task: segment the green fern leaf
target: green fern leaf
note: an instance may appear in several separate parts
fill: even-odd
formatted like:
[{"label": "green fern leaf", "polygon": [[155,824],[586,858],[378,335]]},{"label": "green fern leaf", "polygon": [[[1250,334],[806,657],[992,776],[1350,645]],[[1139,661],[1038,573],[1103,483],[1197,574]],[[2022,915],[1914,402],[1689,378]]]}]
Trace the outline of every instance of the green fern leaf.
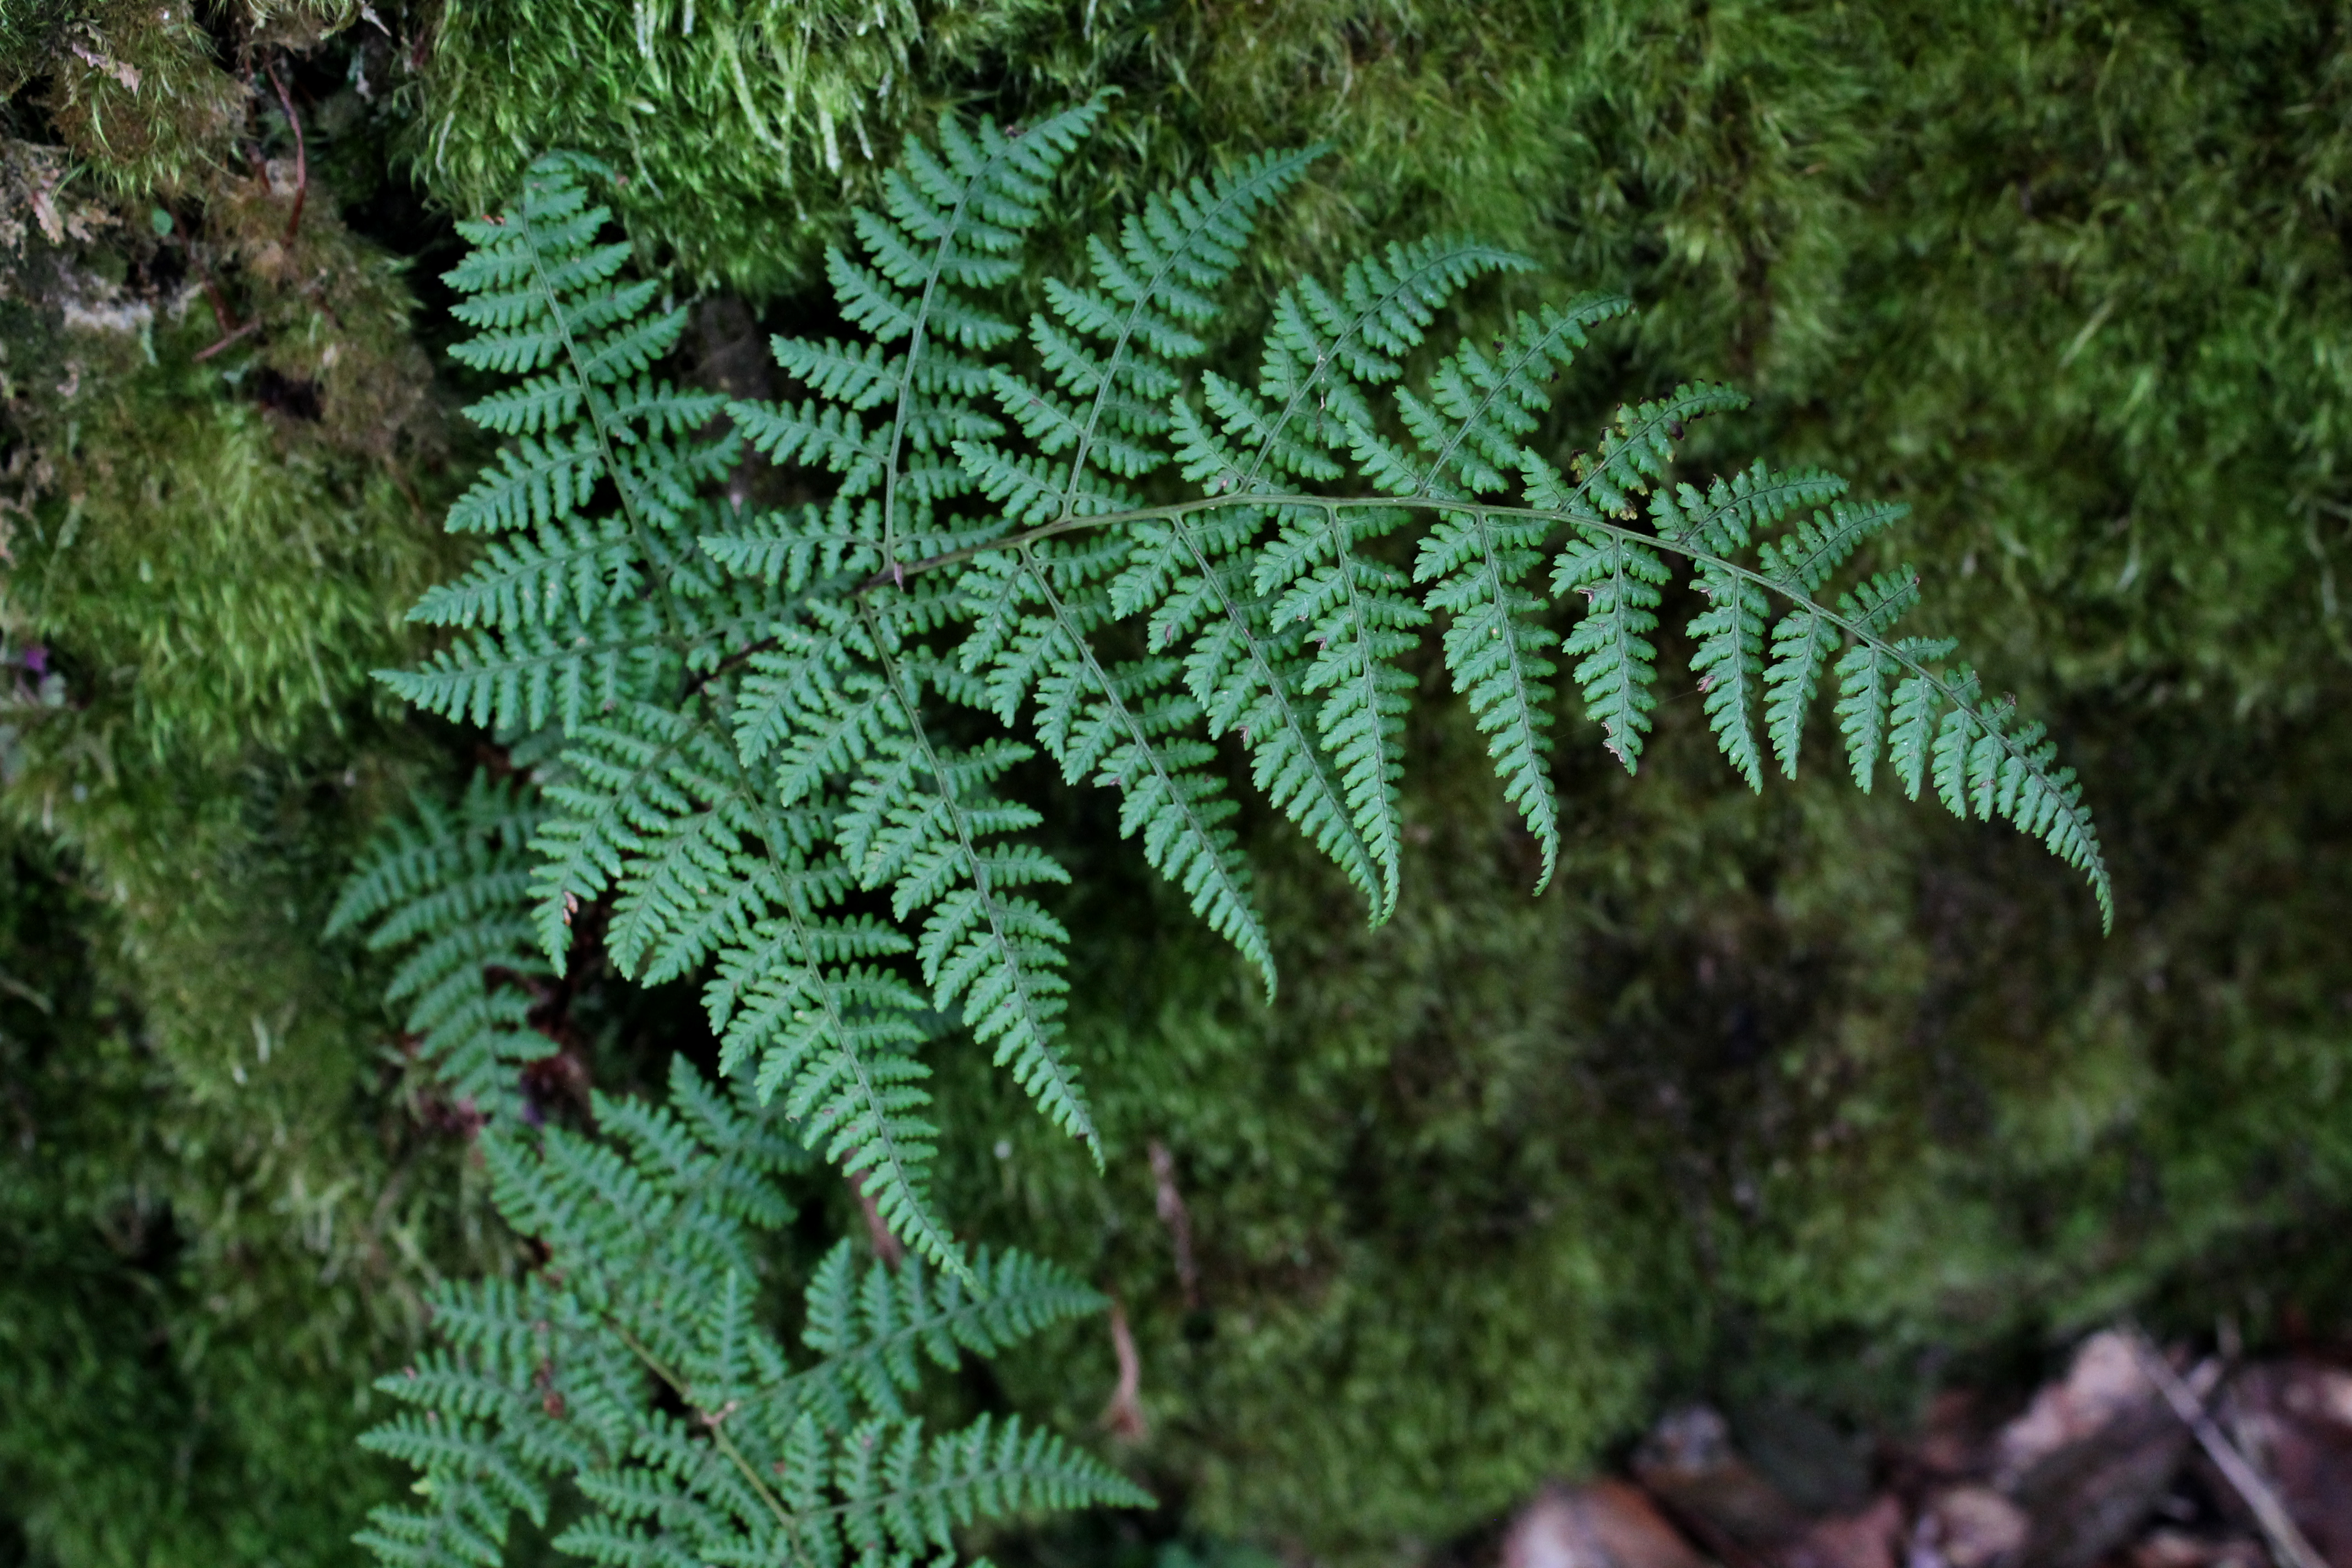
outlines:
[{"label": "green fern leaf", "polygon": [[1953,815],[1965,820],[1969,816],[1969,770],[1972,752],[1979,740],[1991,739],[1987,727],[1987,716],[1979,710],[1979,680],[1973,669],[1963,663],[1946,678],[1946,699],[1953,707],[1943,717],[1933,744],[1932,776],[1937,796]]},{"label": "green fern leaf", "polygon": [[1940,681],[1924,667],[1925,662],[1947,656],[1955,645],[1948,639],[1937,640],[1910,637],[1893,645],[1896,659],[1915,671],[1895,685],[1888,721],[1888,746],[1891,764],[1909,800],[1917,800],[1932,750],[1943,693]]},{"label": "green fern leaf", "polygon": [[918,1388],[924,1361],[952,1373],[966,1354],[988,1357],[1060,1321],[1102,1310],[1104,1300],[1063,1269],[1023,1253],[981,1251],[972,1258],[967,1277],[950,1274],[935,1279],[913,1260],[895,1271],[877,1265],[860,1269],[848,1242],[829,1252],[808,1286],[803,1342],[824,1358],[816,1366],[782,1381],[768,1397],[786,1417],[813,1410],[827,1427],[843,1431],[856,1425],[861,1412],[894,1420],[906,1415],[902,1395]]},{"label": "green fern leaf", "polygon": [[1400,410],[1422,453],[1417,478],[1398,494],[1494,494],[1508,489],[1530,455],[1522,443],[1551,405],[1544,386],[1570,364],[1593,326],[1631,311],[1632,302],[1622,296],[1595,294],[1574,300],[1564,312],[1545,307],[1538,317],[1522,313],[1496,342],[1492,360],[1470,341],[1440,364],[1433,378],[1429,403],[1401,391]]},{"label": "green fern leaf", "polygon": [[1827,514],[1818,513],[1803,521],[1786,539],[1766,542],[1759,553],[1763,574],[1778,587],[1799,595],[1813,594],[1861,544],[1908,515],[1909,507],[1897,503],[1868,503],[1857,506],[1833,504]]},{"label": "green fern leaf", "polygon": [[1196,914],[1257,966],[1270,992],[1275,984],[1271,947],[1249,891],[1248,872],[1226,822],[1236,809],[1208,766],[1215,753],[1206,743],[1179,737],[1200,714],[1197,703],[1168,692],[1179,670],[1173,660],[1159,659],[1112,664],[1097,654],[1088,636],[1114,616],[1101,579],[1125,564],[1124,544],[1078,553],[1045,545],[977,565],[966,579],[993,574],[1003,585],[988,597],[1012,607],[982,620],[960,655],[968,670],[987,660],[989,698],[999,717],[1010,722],[1024,692],[1037,700],[1037,735],[1072,783],[1084,776],[1121,791],[1121,834],[1141,837],[1147,862],[1186,893]]},{"label": "green fern leaf", "polygon": [[1573,673],[1582,691],[1589,717],[1602,727],[1605,746],[1632,774],[1636,769],[1655,704],[1656,649],[1645,635],[1656,629],[1660,587],[1669,580],[1664,565],[1652,547],[1596,527],[1583,527],[1557,560],[1551,582],[1556,596],[1581,594],[1587,602],[1584,615],[1561,648],[1568,657],[1582,656]]},{"label": "green fern leaf", "polygon": [[[566,772],[547,786],[546,795],[556,807],[533,844],[542,861],[534,879],[535,921],[544,952],[561,974],[574,915],[614,882],[630,881],[629,900],[640,913],[625,935],[625,966],[642,955],[668,909],[695,898],[740,846],[740,812],[707,809],[734,760],[723,736],[705,721],[643,701],[619,705],[607,721],[580,726],[564,751]],[[643,860],[659,841],[673,851],[664,861]]]},{"label": "green fern leaf", "polygon": [[544,525],[572,513],[587,498],[604,469],[593,438],[577,436],[543,442],[526,435],[505,450],[452,508],[446,526],[454,533],[496,533]]},{"label": "green fern leaf", "polygon": [[537,801],[524,791],[477,774],[454,810],[419,796],[416,826],[395,822],[364,858],[341,893],[327,925],[330,937],[368,926],[367,946],[377,952],[408,950],[387,984],[387,1002],[406,1005],[404,1025],[422,1062],[436,1072],[456,1102],[488,1118],[512,1114],[520,1106],[517,1087],[520,1068],[551,1053],[552,1043],[528,1026],[533,1000],[525,987],[549,972],[535,945],[526,911],[531,869],[527,847],[544,817]]},{"label": "green fern leaf", "polygon": [[631,600],[644,586],[632,560],[631,542],[625,525],[614,518],[593,521],[575,519],[566,523],[542,525],[530,539],[495,541],[463,579],[431,588],[409,614],[410,620],[429,625],[471,626],[486,624],[532,625],[590,618],[607,605]]},{"label": "green fern leaf", "polygon": [[1679,387],[1666,398],[1618,408],[1594,453],[1580,456],[1573,467],[1576,484],[1570,489],[1554,476],[1549,483],[1529,473],[1529,500],[1536,507],[1573,511],[1595,508],[1601,515],[1632,519],[1638,511],[1632,499],[1664,478],[1685,424],[1711,414],[1746,408],[1747,395],[1721,384],[1696,382]]},{"label": "green fern leaf", "polygon": [[1025,846],[985,843],[993,836],[1024,831],[1041,820],[1033,809],[996,799],[987,786],[1030,752],[1027,747],[1001,741],[963,752],[934,744],[903,697],[898,710],[904,727],[887,751],[877,751],[855,783],[839,838],[866,887],[891,886],[893,915],[902,921],[928,909],[916,951],[923,979],[934,987],[940,1011],[958,1016],[1056,1124],[1100,1152],[1087,1102],[1059,1037],[1068,984],[1062,974],[1068,931],[1040,905],[1013,889],[1043,882],[1066,883],[1068,873],[1043,852]]},{"label": "green fern leaf", "polygon": [[1393,531],[1406,516],[1395,509],[1291,508],[1280,537],[1258,555],[1253,588],[1272,600],[1268,615],[1277,627],[1303,622],[1300,639],[1317,647],[1300,683],[1307,692],[1326,694],[1317,714],[1319,741],[1334,760],[1353,824],[1381,874],[1381,892],[1375,917],[1383,920],[1393,910],[1401,879],[1402,828],[1398,786],[1402,775],[1402,738],[1412,680],[1392,662],[1414,644],[1411,631],[1428,621],[1428,612],[1405,595],[1402,573],[1357,553],[1359,544]]},{"label": "green fern leaf", "polygon": [[537,1241],[550,1262],[527,1279],[436,1287],[433,1323],[447,1347],[377,1385],[407,1408],[369,1436],[370,1447],[424,1468],[426,1507],[379,1510],[360,1539],[387,1563],[441,1565],[498,1562],[512,1512],[543,1522],[549,1485],[561,1478],[583,1505],[559,1543],[601,1562],[769,1560],[803,1549],[832,1561],[845,1543],[929,1542],[979,1517],[1032,1507],[1149,1501],[1119,1478],[1043,1434],[1010,1433],[992,1420],[930,1440],[902,1414],[925,1362],[952,1369],[965,1354],[988,1354],[1101,1303],[1065,1273],[1020,1254],[980,1254],[961,1276],[933,1277],[919,1263],[860,1272],[837,1247],[809,1281],[803,1363],[767,1330],[754,1282],[751,1229],[787,1223],[792,1212],[773,1180],[804,1158],[769,1109],[716,1090],[681,1060],[673,1065],[667,1106],[596,1097],[597,1140],[551,1126],[533,1143],[486,1134],[495,1196],[508,1223]]},{"label": "green fern leaf", "polygon": [[1754,532],[1778,521],[1796,507],[1821,503],[1845,491],[1844,479],[1813,468],[1777,473],[1760,462],[1728,479],[1716,479],[1704,493],[1686,483],[1670,491],[1661,485],[1651,497],[1649,512],[1660,538],[1718,557],[1747,548]]},{"label": "green fern leaf", "polygon": [[1422,546],[1414,574],[1418,581],[1439,580],[1424,599],[1427,606],[1453,617],[1443,640],[1445,658],[1456,691],[1466,696],[1510,800],[1540,846],[1543,860],[1535,891],[1542,892],[1554,874],[1561,840],[1557,797],[1549,770],[1553,662],[1547,654],[1560,639],[1538,619],[1548,605],[1518,584],[1538,562],[1546,525],[1471,511],[1441,517]]},{"label": "green fern leaf", "polygon": [[1762,591],[1748,579],[1710,561],[1700,563],[1696,583],[1713,606],[1690,623],[1686,631],[1698,643],[1692,660],[1693,674],[1698,676],[1706,710],[1721,751],[1751,789],[1761,792],[1762,773],[1755,725],[1763,698],[1763,638],[1768,604]]},{"label": "green fern leaf", "polygon": [[1149,646],[1154,653],[1188,642],[1182,678],[1213,736],[1236,732],[1249,752],[1254,784],[1379,908],[1381,873],[1348,804],[1345,785],[1320,739],[1319,703],[1303,689],[1307,665],[1293,648],[1276,642],[1267,603],[1249,583],[1247,558],[1238,554],[1255,530],[1256,511],[1237,508],[1222,512],[1175,516],[1137,526],[1128,563],[1110,585],[1112,611],[1122,617],[1150,605]]},{"label": "green fern leaf", "polygon": [[1784,777],[1796,778],[1806,716],[1815,700],[1828,656],[1838,647],[1838,633],[1829,616],[1810,605],[1784,615],[1773,628],[1769,661],[1764,673],[1765,696],[1764,715],[1766,734]]}]

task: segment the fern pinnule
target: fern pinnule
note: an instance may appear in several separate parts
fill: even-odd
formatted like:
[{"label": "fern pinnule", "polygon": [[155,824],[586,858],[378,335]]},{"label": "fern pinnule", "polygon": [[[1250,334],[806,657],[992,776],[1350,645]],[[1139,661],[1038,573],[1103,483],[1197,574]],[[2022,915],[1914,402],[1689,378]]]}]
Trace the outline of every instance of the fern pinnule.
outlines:
[{"label": "fern pinnule", "polygon": [[1030,752],[1028,747],[999,739],[965,751],[933,741],[908,689],[892,677],[899,725],[861,770],[842,818],[842,842],[867,888],[889,887],[894,916],[901,921],[924,914],[915,951],[923,979],[933,987],[941,1011],[960,1017],[1057,1125],[1086,1142],[1100,1159],[1099,1143],[1084,1092],[1060,1037],[1068,984],[1063,974],[1068,934],[1059,921],[1018,889],[1069,880],[1060,863],[1033,846],[989,841],[1034,827],[1042,819],[1032,807],[997,798],[989,786]]},{"label": "fern pinnule", "polygon": [[1768,605],[1762,591],[1748,581],[1707,562],[1696,572],[1697,589],[1712,602],[1709,609],[1688,623],[1687,633],[1698,645],[1691,662],[1693,673],[1699,677],[1705,709],[1722,752],[1751,790],[1761,792],[1763,775],[1755,725],[1763,703],[1763,645]]},{"label": "fern pinnule", "polygon": [[[604,721],[583,724],[569,737],[562,771],[543,792],[554,808],[533,844],[541,859],[534,883],[534,918],[550,963],[563,973],[574,915],[614,884],[625,883],[622,955],[629,968],[653,939],[656,921],[699,894],[700,873],[723,868],[740,838],[727,812],[711,808],[735,763],[731,749],[699,708],[681,712],[646,700],[619,704]],[[683,837],[688,852],[667,865],[649,855],[659,840],[675,847]]]},{"label": "fern pinnule", "polygon": [[[1311,698],[1315,747],[1331,761],[1328,772],[1277,756],[1257,765],[1293,786],[1292,816],[1304,826],[1336,811],[1346,817],[1374,872],[1373,921],[1392,911],[1402,881],[1401,723],[1411,679],[1394,663],[1427,615],[1402,594],[1404,579],[1391,568],[1357,554],[1357,544],[1392,531],[1404,514],[1372,510],[1347,516],[1333,509],[1289,505],[1270,509],[1278,539],[1251,563],[1251,607],[1263,606],[1267,636],[1244,624],[1224,642],[1259,657],[1245,677],[1253,695],[1280,705],[1294,690]],[[1255,394],[1219,377],[1203,378],[1205,399],[1223,428],[1180,420],[1187,475],[1217,491],[1264,492],[1286,479],[1326,483],[1342,477],[1354,436],[1373,424],[1366,389],[1393,382],[1440,309],[1476,276],[1530,266],[1517,254],[1473,242],[1435,238],[1391,247],[1345,268],[1337,293],[1308,279],[1276,298]],[[1265,725],[1265,744],[1294,752],[1289,722]],[[1227,595],[1228,617],[1247,613]]]},{"label": "fern pinnule", "polygon": [[1076,551],[1047,540],[1025,551],[982,559],[965,576],[980,611],[958,654],[967,668],[984,665],[987,698],[997,717],[1010,723],[1026,696],[1034,700],[1034,731],[1070,783],[1086,779],[1120,791],[1122,836],[1141,837],[1146,862],[1186,894],[1195,913],[1255,963],[1270,991],[1275,982],[1270,944],[1249,891],[1249,872],[1226,822],[1237,810],[1212,767],[1213,748],[1185,733],[1200,716],[1198,704],[1176,688],[1181,667],[1172,659],[1113,660],[1097,650],[1092,635],[1116,619],[1110,590],[1102,580],[1126,563],[1125,541]]},{"label": "fern pinnule", "polygon": [[1589,510],[1608,517],[1631,518],[1638,513],[1633,499],[1667,476],[1685,426],[1693,419],[1747,407],[1747,395],[1717,384],[1692,381],[1664,398],[1619,407],[1592,453],[1579,454],[1572,466],[1575,484],[1570,489],[1535,465],[1526,468],[1531,505],[1575,513]]}]

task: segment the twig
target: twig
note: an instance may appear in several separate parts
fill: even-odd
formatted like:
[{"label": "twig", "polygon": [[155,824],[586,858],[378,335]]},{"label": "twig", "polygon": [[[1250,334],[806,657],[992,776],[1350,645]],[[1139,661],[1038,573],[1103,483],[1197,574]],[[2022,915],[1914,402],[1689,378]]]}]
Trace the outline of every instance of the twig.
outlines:
[{"label": "twig", "polygon": [[861,1213],[867,1232],[869,1242],[877,1257],[886,1268],[895,1272],[903,1265],[906,1249],[899,1239],[889,1228],[880,1212],[876,1199],[868,1190],[861,1173],[849,1178],[848,1184]]},{"label": "twig", "polygon": [[2129,1340],[2146,1374],[2154,1382],[2179,1418],[2188,1426],[2212,1462],[2253,1512],[2280,1568],[2330,1568],[2296,1526],[2274,1491],[2236,1446],[2217,1427],[2197,1394],[2185,1384],[2141,1333],[2134,1331]]},{"label": "twig", "polygon": [[307,153],[303,132],[289,94],[273,63],[265,68],[278,94],[286,114],[296,142],[297,157],[297,188],[282,243],[290,243],[296,235],[302,214],[307,195]]},{"label": "twig", "polygon": [[1189,1213],[1176,1182],[1174,1158],[1164,1143],[1155,1139],[1149,1143],[1149,1156],[1156,1188],[1156,1214],[1171,1233],[1177,1274],[1186,1310],[1198,1310],[1201,1305],[1198,1274]]},{"label": "twig", "polygon": [[206,348],[196,353],[192,358],[196,362],[201,362],[208,359],[257,330],[260,322],[256,321],[247,322],[224,335],[221,339]]},{"label": "twig", "polygon": [[1137,1348],[1120,1300],[1115,1293],[1111,1296],[1108,1317],[1118,1370],[1116,1389],[1099,1421],[1118,1439],[1129,1443],[1141,1442],[1149,1434],[1149,1423],[1139,1399],[1140,1366]]},{"label": "twig", "polygon": [[216,323],[224,332],[235,331],[241,326],[237,317],[228,305],[221,289],[205,265],[196,247],[192,241],[186,248],[191,263],[194,267],[202,286],[215,312]]}]

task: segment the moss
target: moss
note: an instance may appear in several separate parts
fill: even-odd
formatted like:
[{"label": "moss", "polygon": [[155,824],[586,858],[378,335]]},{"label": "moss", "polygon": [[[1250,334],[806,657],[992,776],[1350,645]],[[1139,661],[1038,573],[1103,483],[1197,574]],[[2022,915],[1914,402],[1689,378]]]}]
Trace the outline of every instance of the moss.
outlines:
[{"label": "moss", "polygon": [[243,123],[245,87],[213,63],[211,43],[192,5],[163,6],[117,0],[111,4],[79,6],[78,17],[52,35],[45,60],[52,79],[44,107],[66,143],[115,195],[180,194],[201,184],[226,163],[231,139]]},{"label": "moss", "polygon": [[[1073,796],[1055,817],[1084,883],[1081,1042],[1111,1156],[1102,1178],[953,1047],[935,1053],[958,1121],[945,1177],[965,1231],[1046,1248],[1118,1289],[1140,1339],[1152,1436],[1135,1461],[1198,1521],[1340,1555],[1384,1556],[1465,1528],[1546,1473],[1594,1463],[1670,1394],[1797,1391],[1853,1420],[1895,1419],[1953,1357],[2040,1342],[2126,1305],[2192,1327],[2226,1310],[2259,1338],[2288,1302],[2338,1321],[2352,1296],[2326,1242],[2352,1205],[2346,1093],[2345,547],[2347,60],[2341,18],[2291,4],[1880,6],[1633,3],[1452,6],[1368,0],[1216,6],[1102,3],[859,11],[650,5],[642,46],[626,5],[379,7],[398,47],[361,21],[335,39],[376,98],[300,96],[316,187],[296,246],[284,247],[292,138],[267,104],[236,100],[266,166],[204,161],[213,83],[149,140],[89,141],[131,220],[99,245],[133,293],[183,252],[138,243],[145,186],[193,169],[174,211],[251,336],[187,374],[225,326],[201,291],[100,349],[11,324],[11,384],[53,388],[82,362],[80,445],[53,441],[8,591],[77,629],[78,710],[14,795],[117,901],[105,930],[206,1147],[246,1151],[196,1233],[287,1250],[306,1222],[348,1238],[383,1194],[372,1013],[300,933],[336,854],[440,742],[382,731],[360,675],[394,639],[442,476],[436,437],[367,399],[423,384],[390,262],[325,218],[394,133],[445,211],[480,211],[539,147],[585,145],[631,174],[618,205],[654,259],[740,290],[780,323],[809,313],[808,267],[902,133],[950,103],[1015,119],[1107,84],[1125,94],[1044,249],[1057,258],[1141,190],[1229,153],[1322,137],[1336,150],[1256,259],[1251,290],[1410,231],[1466,227],[1528,249],[1546,274],[1465,306],[1473,323],[1538,289],[1623,288],[1643,311],[1567,383],[1559,441],[1582,444],[1610,396],[1723,374],[1758,393],[1753,413],[1694,432],[1702,460],[1821,460],[1916,508],[1898,549],[1929,574],[1928,619],[1987,650],[1990,680],[2055,713],[2105,825],[2125,909],[2116,939],[2032,849],[1828,777],[1731,795],[1685,692],[1636,784],[1564,717],[1570,857],[1544,900],[1464,721],[1437,697],[1413,746],[1417,847],[1398,921],[1374,934],[1283,828],[1256,830],[1285,981],[1272,1005],[1135,869],[1099,800]],[[1006,1372],[1018,1401],[1093,1424],[1112,1376],[1098,1337]],[[397,1271],[335,1300],[256,1289],[245,1332],[399,1300]],[[1147,1151],[1167,1146],[1194,1231],[1202,1305],[1187,1309]],[[320,421],[266,405],[261,372],[319,387]],[[146,111],[90,68],[74,79],[90,114]],[[299,999],[264,1079],[252,1030]],[[255,498],[231,517],[184,501],[217,483]],[[138,580],[137,562],[170,556],[190,596]],[[192,658],[164,618],[243,652]],[[78,486],[89,531],[58,545]],[[357,1348],[320,1384],[347,1398]]]},{"label": "moss", "polygon": [[1003,0],[919,8],[909,1],[835,0],[789,5],[772,0],[666,0],[625,9],[591,0],[567,0],[530,9],[451,0],[433,21],[412,142],[417,172],[459,212],[497,211],[536,153],[556,146],[596,154],[623,174],[614,205],[633,238],[695,279],[766,295],[806,281],[849,192],[871,191],[875,172],[895,151],[895,134],[942,72],[965,68],[1046,7]]},{"label": "moss", "polygon": [[390,1480],[352,1446],[366,1421],[366,1377],[417,1331],[420,1256],[464,1257],[453,1232],[467,1204],[454,1152],[353,1104],[365,1084],[321,1037],[315,984],[310,1017],[275,1018],[277,1051],[258,1060],[249,1017],[213,1020],[245,1031],[237,1085],[196,1086],[189,1029],[156,971],[191,986],[207,965],[236,964],[240,984],[267,992],[281,975],[289,940],[183,942],[149,968],[115,947],[137,924],[88,893],[69,861],[12,827],[0,858],[0,1109],[7,1131],[0,1149],[0,1241],[12,1261],[0,1281],[0,1348],[12,1370],[0,1394],[0,1514],[23,1531],[36,1561],[83,1563],[321,1563],[341,1559],[351,1508],[388,1492]]}]

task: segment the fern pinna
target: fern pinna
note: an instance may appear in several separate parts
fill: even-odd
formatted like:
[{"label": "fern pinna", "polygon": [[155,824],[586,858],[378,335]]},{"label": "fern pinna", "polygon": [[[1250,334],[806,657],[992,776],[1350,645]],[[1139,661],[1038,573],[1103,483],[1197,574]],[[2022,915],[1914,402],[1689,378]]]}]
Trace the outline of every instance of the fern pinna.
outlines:
[{"label": "fern pinna", "polygon": [[[1828,689],[1854,781],[1869,789],[1882,763],[1960,816],[2007,817],[2081,871],[2111,920],[2109,881],[2079,787],[2048,741],[1937,642],[1896,632],[1919,594],[1908,570],[1831,588],[1834,575],[1903,509],[1848,500],[1833,475],[1759,468],[1700,486],[1672,472],[1683,425],[1744,400],[1704,383],[1619,411],[1593,450],[1559,468],[1531,446],[1553,376],[1626,300],[1589,295],[1454,349],[1417,389],[1402,383],[1439,310],[1475,279],[1530,266],[1497,247],[1445,237],[1394,246],[1275,299],[1254,381],[1179,370],[1204,349],[1255,223],[1302,177],[1316,151],[1258,156],[1143,203],[1023,325],[995,309],[1058,169],[1103,111],[1095,101],[1016,132],[944,120],[936,146],[912,145],[827,269],[851,338],[774,342],[798,400],[725,404],[651,379],[682,318],[627,282],[583,159],[542,160],[512,213],[465,227],[466,361],[522,377],[475,412],[515,444],[453,511],[451,526],[495,535],[479,564],[417,611],[459,633],[423,668],[386,678],[419,706],[516,735],[554,727],[532,882],[546,962],[562,966],[575,911],[608,900],[614,959],[645,979],[699,974],[728,1060],[800,1119],[807,1140],[857,1174],[893,1229],[936,1266],[961,1267],[926,1186],[930,1139],[918,1016],[959,1018],[1063,1128],[1097,1142],[1085,1089],[1062,1037],[1066,939],[1046,891],[1067,873],[1024,836],[1040,816],[1003,790],[1011,770],[1040,751],[1067,776],[1118,791],[1124,829],[1273,985],[1271,948],[1235,839],[1219,742],[1385,916],[1398,900],[1406,652],[1431,628],[1551,876],[1561,837],[1550,761],[1563,671],[1614,756],[1634,770],[1654,721],[1662,591],[1684,570],[1709,606],[1690,626],[1706,713],[1727,757],[1749,786],[1798,767],[1808,712]],[[715,499],[740,440],[806,479],[820,501],[749,512]]]}]

